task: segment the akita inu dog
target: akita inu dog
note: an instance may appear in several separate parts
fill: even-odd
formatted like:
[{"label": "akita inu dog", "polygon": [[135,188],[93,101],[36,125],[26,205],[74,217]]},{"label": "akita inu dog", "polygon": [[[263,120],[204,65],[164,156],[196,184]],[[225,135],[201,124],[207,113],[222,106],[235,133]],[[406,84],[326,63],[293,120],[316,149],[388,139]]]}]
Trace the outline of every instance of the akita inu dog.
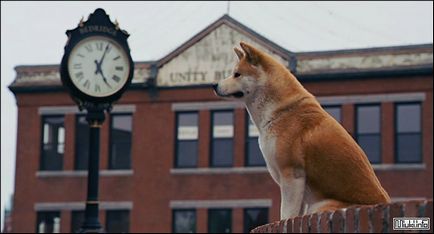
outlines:
[{"label": "akita inu dog", "polygon": [[242,50],[234,48],[239,61],[234,70],[233,75],[213,85],[216,94],[222,97],[240,100],[244,102],[252,120],[259,130],[259,144],[271,176],[280,187],[281,193],[281,215],[282,219],[328,210],[333,210],[359,204],[373,204],[390,202],[390,197],[382,187],[373,170],[364,152],[342,126],[324,110],[314,96],[305,89],[286,67],[265,53],[248,44],[240,42]]}]

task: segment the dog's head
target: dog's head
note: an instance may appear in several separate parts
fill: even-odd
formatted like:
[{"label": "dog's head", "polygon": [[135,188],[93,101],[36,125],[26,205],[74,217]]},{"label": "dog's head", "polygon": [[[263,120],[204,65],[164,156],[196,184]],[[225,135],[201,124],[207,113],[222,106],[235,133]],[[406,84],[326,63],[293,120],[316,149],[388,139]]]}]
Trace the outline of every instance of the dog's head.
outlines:
[{"label": "dog's head", "polygon": [[224,79],[213,85],[214,90],[217,95],[225,98],[234,99],[239,99],[245,101],[249,99],[257,90],[259,88],[265,86],[267,81],[266,68],[266,61],[268,56],[254,47],[244,42],[240,42],[241,50],[235,47],[234,50],[238,58],[238,62],[235,66],[232,75]]}]

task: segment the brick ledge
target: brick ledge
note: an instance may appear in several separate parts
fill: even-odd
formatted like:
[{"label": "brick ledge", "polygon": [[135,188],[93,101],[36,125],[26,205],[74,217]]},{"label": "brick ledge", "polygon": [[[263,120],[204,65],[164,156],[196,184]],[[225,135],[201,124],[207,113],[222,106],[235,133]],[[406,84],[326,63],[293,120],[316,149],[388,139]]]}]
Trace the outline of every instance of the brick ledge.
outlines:
[{"label": "brick ledge", "polygon": [[433,202],[431,198],[430,200],[414,200],[373,205],[354,206],[334,211],[330,211],[301,216],[290,219],[278,221],[257,227],[250,232],[252,233],[340,233],[373,233],[393,232],[392,223],[394,217],[430,217],[430,231],[424,231],[430,233],[433,229]]}]

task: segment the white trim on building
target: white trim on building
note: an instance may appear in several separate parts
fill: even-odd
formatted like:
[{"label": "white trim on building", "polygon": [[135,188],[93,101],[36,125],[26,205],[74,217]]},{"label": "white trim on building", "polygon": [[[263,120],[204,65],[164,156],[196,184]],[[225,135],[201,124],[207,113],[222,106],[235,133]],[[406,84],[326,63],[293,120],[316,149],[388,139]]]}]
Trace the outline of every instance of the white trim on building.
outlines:
[{"label": "white trim on building", "polygon": [[[424,101],[426,98],[426,94],[423,92],[413,92],[411,93],[401,93],[379,94],[357,95],[324,96],[317,97],[317,100],[323,105],[331,105],[354,104],[374,103],[383,102],[403,102]],[[172,103],[172,111],[186,111],[209,110],[218,110],[227,109],[246,108],[242,102],[232,101],[215,101],[213,102],[194,102]]]},{"label": "white trim on building", "polygon": [[174,200],[170,201],[169,207],[173,209],[192,208],[237,208],[268,207],[272,207],[272,199],[239,199],[237,200]]},{"label": "white trim on building", "polygon": [[[37,211],[51,211],[74,210],[85,210],[85,202],[43,202],[41,203],[35,203],[34,206],[34,210]],[[100,202],[99,205],[99,209],[102,210],[132,210],[133,208],[133,202],[129,201],[117,201],[115,202]]]},{"label": "white trim on building", "polygon": [[[83,114],[87,113],[84,111],[80,111],[77,106],[71,106],[73,105],[69,106],[42,106],[38,108],[38,113],[41,115],[49,115],[68,114]],[[121,105],[114,105],[112,111],[111,109],[111,113],[134,113],[136,110],[136,105],[132,104],[123,104]]]}]

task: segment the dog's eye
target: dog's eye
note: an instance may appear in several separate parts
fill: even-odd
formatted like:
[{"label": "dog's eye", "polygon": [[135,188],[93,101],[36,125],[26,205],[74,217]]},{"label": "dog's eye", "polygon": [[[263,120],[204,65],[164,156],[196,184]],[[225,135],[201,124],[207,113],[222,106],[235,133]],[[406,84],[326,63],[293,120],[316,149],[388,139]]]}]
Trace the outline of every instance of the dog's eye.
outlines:
[{"label": "dog's eye", "polygon": [[235,78],[239,77],[241,74],[237,72],[235,72],[234,75]]}]

